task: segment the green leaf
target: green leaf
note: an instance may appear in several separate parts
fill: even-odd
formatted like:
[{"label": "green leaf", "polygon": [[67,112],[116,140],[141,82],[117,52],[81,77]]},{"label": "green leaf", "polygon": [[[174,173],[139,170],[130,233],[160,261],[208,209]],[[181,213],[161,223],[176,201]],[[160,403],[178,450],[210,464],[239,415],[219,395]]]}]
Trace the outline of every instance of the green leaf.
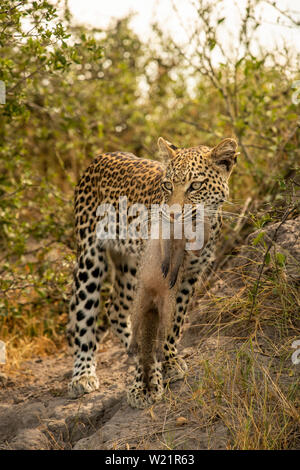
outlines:
[{"label": "green leaf", "polygon": [[278,265],[282,267],[285,266],[286,256],[282,253],[278,252],[280,253],[276,253],[276,261],[278,264]]},{"label": "green leaf", "polygon": [[258,244],[263,238],[265,234],[265,232],[260,232],[255,238],[252,243],[254,246],[258,245]]}]

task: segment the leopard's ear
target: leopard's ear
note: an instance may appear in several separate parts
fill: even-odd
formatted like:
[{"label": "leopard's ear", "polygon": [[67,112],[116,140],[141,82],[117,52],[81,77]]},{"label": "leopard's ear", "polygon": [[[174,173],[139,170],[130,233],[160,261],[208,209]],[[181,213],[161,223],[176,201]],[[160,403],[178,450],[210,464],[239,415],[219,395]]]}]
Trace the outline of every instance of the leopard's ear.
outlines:
[{"label": "leopard's ear", "polygon": [[236,162],[238,153],[236,153],[237,147],[237,140],[230,138],[226,138],[220,142],[217,146],[213,148],[211,153],[211,157],[215,164],[221,168],[229,174],[233,167]]},{"label": "leopard's ear", "polygon": [[159,137],[158,140],[157,144],[159,149],[159,153],[162,159],[166,162],[171,159],[174,158],[176,153],[177,147],[161,137]]}]

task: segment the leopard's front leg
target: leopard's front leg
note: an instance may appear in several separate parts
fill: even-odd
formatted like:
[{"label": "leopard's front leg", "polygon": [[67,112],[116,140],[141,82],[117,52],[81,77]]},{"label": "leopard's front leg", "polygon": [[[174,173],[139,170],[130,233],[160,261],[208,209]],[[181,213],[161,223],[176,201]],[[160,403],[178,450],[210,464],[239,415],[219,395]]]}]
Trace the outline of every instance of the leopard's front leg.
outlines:
[{"label": "leopard's front leg", "polygon": [[184,280],[181,284],[176,299],[176,305],[173,322],[171,329],[167,335],[167,339],[164,345],[164,356],[165,360],[163,363],[163,379],[165,383],[169,381],[174,382],[183,378],[187,370],[187,366],[184,360],[179,355],[178,357],[177,345],[180,338],[185,317],[189,304],[193,296],[195,289],[195,284],[198,277],[194,275],[189,278]]},{"label": "leopard's front leg", "polygon": [[136,319],[139,324],[139,333],[136,337],[137,331],[134,329],[133,339],[135,348],[129,348],[132,353],[136,352],[135,359],[135,370],[133,382],[129,388],[127,393],[128,403],[133,407],[142,409],[160,400],[163,394],[162,366],[157,357],[157,335],[159,323],[159,316],[158,312],[152,304],[149,308],[143,308],[143,303]]},{"label": "leopard's front leg", "polygon": [[177,347],[182,331],[183,326],[187,311],[194,294],[196,284],[202,273],[208,266],[212,258],[211,253],[210,246],[206,247],[200,256],[195,255],[191,253],[187,256],[185,263],[185,268],[176,298],[176,304],[172,326],[167,336],[167,339],[164,345],[164,352],[165,360],[163,364],[163,375],[164,383],[168,382],[174,382],[183,378],[187,370],[187,363],[178,354]]},{"label": "leopard's front leg", "polygon": [[96,324],[99,311],[100,291],[101,286],[107,275],[108,268],[105,250],[100,247],[95,239],[93,244],[82,251],[75,269],[74,274],[73,292],[70,304],[70,311],[68,331],[69,337],[74,345],[74,364],[72,380],[69,386],[69,394],[73,397],[77,397],[94,391],[98,388],[99,384],[98,378],[96,372],[96,365],[95,354],[97,346],[97,337]]},{"label": "leopard's front leg", "polygon": [[161,362],[158,362],[154,354],[151,358],[151,363],[146,369],[141,355],[138,353],[135,359],[135,371],[133,381],[127,391],[127,396],[128,404],[134,408],[138,408],[143,409],[157,402],[162,398],[164,390],[162,372],[162,366]]}]

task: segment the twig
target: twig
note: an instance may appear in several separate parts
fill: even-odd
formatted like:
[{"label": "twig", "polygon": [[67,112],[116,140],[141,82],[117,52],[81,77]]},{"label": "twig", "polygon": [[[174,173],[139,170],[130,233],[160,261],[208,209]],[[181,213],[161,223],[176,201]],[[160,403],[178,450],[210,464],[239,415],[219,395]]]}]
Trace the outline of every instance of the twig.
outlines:
[{"label": "twig", "polygon": [[189,121],[184,119],[180,119],[180,123],[181,122],[191,125],[195,127],[201,131],[205,133],[207,133],[216,136],[216,135],[211,129],[207,128],[205,128],[196,123],[192,121]]},{"label": "twig", "polygon": [[13,192],[11,193],[6,193],[1,196],[0,199],[1,200],[9,198],[13,196],[19,192],[23,191],[26,188],[30,186],[31,185],[26,184],[22,186]]},{"label": "twig", "polygon": [[238,233],[241,227],[242,221],[249,206],[252,200],[252,198],[250,197],[248,197],[245,202],[243,209],[240,215],[236,225],[233,230],[234,232]]},{"label": "twig", "polygon": [[[297,21],[287,12],[283,10],[277,6],[275,1],[270,1],[266,0],[264,1],[278,11],[281,15],[285,17],[295,26],[300,26],[300,21]],[[296,13],[300,14],[300,10]],[[286,25],[281,25],[280,23],[280,26],[284,26]]]},{"label": "twig", "polygon": [[242,210],[241,215],[238,215],[238,220],[233,230],[232,235],[227,242],[223,245],[223,249],[219,254],[217,260],[213,264],[213,268],[207,277],[207,280],[210,280],[217,270],[221,270],[226,263],[227,263],[228,259],[225,255],[228,250],[231,250],[234,246],[238,237],[240,232],[248,219],[245,215],[247,211],[252,200],[252,198],[248,197],[245,202]]}]

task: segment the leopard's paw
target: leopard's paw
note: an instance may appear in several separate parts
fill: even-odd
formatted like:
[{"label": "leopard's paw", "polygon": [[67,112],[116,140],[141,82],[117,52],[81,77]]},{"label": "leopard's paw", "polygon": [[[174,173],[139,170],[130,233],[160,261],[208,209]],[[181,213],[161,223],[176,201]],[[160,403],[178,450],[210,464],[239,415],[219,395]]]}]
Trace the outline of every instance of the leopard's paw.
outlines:
[{"label": "leopard's paw", "polygon": [[98,389],[99,385],[99,381],[96,375],[84,375],[80,377],[74,377],[68,387],[69,395],[72,398],[76,398],[85,394],[93,392]]},{"label": "leopard's paw", "polygon": [[143,409],[161,400],[164,391],[162,385],[157,385],[151,389],[147,388],[145,384],[134,384],[127,390],[127,399],[128,403],[131,407],[136,408]]},{"label": "leopard's paw", "polygon": [[188,368],[186,362],[180,357],[176,357],[164,362],[162,367],[164,383],[168,383],[166,382],[172,383],[179,380],[183,379],[185,375]]},{"label": "leopard's paw", "polygon": [[161,368],[161,363],[155,362],[152,366],[149,375],[149,379],[146,384],[143,376],[140,372],[140,368],[137,368],[136,375],[133,384],[129,388],[127,392],[127,398],[128,404],[134,408],[138,408],[142,409],[147,407],[157,402],[162,398],[164,391]]}]

